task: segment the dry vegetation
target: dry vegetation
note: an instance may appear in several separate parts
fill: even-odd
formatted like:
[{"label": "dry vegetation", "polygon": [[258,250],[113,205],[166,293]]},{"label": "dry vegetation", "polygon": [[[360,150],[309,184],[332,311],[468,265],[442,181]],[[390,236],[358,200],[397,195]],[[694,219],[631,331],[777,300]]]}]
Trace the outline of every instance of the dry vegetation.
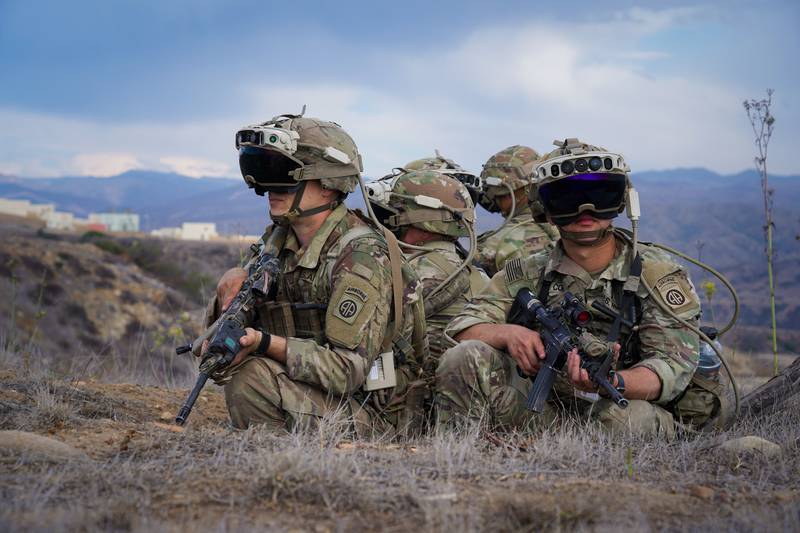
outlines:
[{"label": "dry vegetation", "polygon": [[[20,449],[0,443],[0,531],[123,530],[299,530],[334,531],[354,529],[400,531],[523,530],[794,530],[800,521],[800,407],[769,418],[743,421],[726,434],[705,435],[668,442],[627,437],[612,439],[576,421],[532,435],[498,435],[476,427],[402,443],[386,438],[352,440],[346,422],[332,417],[313,429],[277,435],[258,429],[232,431],[220,390],[210,385],[203,393],[185,431],[170,424],[196,373],[192,358],[175,356],[172,347],[189,339],[199,312],[176,319],[188,298],[164,284],[173,271],[159,267],[164,254],[214,279],[231,261],[231,250],[221,248],[203,256],[189,243],[163,243],[163,253],[124,241],[125,250],[106,250],[94,243],[48,241],[46,247],[31,234],[5,240],[0,257],[0,289],[11,306],[0,315],[0,439],[15,430],[52,439],[71,452],[32,443]],[[744,390],[752,390],[771,373],[770,355],[760,358],[725,340]],[[781,445],[781,456],[768,458],[759,453],[723,453],[716,444],[743,435],[759,435]],[[114,317],[126,319],[119,335],[97,346],[77,338],[81,331],[107,332]],[[150,293],[161,295],[158,319],[148,326],[153,310],[132,314],[137,302],[155,300]]]},{"label": "dry vegetation", "polygon": [[[205,391],[185,432],[168,425],[186,391],[162,387],[57,379],[41,368],[20,369],[15,353],[4,353],[0,379],[0,429],[28,431],[51,437],[81,450],[86,457],[64,460],[46,453],[2,451],[0,527],[4,530],[183,530],[191,528],[226,531],[258,529],[334,531],[358,528],[370,530],[710,530],[793,530],[800,521],[800,410],[760,421],[745,421],[726,434],[704,436],[668,442],[630,438],[612,439],[575,421],[531,436],[496,435],[476,427],[401,444],[388,439],[350,440],[344,420],[326,419],[316,428],[280,436],[258,429],[235,431],[229,427],[221,394],[211,386]],[[770,460],[758,453],[725,454],[713,446],[719,442],[740,435],[760,435],[782,445],[782,456]]]}]

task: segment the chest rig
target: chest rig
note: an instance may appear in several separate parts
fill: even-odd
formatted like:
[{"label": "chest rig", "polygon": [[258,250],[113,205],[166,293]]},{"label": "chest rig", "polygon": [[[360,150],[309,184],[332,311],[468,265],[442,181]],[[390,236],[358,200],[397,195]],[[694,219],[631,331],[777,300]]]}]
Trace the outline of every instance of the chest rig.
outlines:
[{"label": "chest rig", "polygon": [[[350,229],[326,251],[321,252],[317,268],[308,268],[298,267],[291,272],[281,274],[272,287],[272,292],[267,299],[258,309],[258,318],[261,326],[271,333],[281,336],[315,340],[319,345],[325,342],[325,332],[326,314],[328,306],[327,302],[330,296],[331,278],[330,266],[340,253],[351,241],[371,233],[369,227],[357,226]],[[285,266],[289,251],[283,250],[280,258],[281,272]]]},{"label": "chest rig", "polygon": [[[618,342],[621,346],[619,358],[616,367],[620,369],[629,368],[642,360],[638,330],[642,312],[642,303],[637,293],[642,272],[642,258],[638,252],[631,265],[628,277],[625,281],[615,279],[611,280],[611,311],[617,315],[611,321],[611,325],[606,338],[609,342]],[[551,288],[561,275],[553,270],[545,273],[545,266],[540,273],[540,281],[537,294],[538,299],[547,305],[549,304]],[[595,320],[599,315],[604,316],[596,309],[592,307],[591,311]],[[592,329],[590,324],[588,330]]]}]

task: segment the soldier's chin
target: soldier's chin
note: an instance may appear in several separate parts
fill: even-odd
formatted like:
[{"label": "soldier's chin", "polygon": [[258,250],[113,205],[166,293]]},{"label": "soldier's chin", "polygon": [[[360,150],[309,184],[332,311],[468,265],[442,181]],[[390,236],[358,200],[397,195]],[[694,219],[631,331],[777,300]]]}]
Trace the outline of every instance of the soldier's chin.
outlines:
[{"label": "soldier's chin", "polygon": [[[595,244],[597,239],[597,235],[593,232],[573,232],[574,234],[569,239],[578,244],[583,244],[588,245]],[[580,233],[586,233],[586,236],[581,236]]]}]

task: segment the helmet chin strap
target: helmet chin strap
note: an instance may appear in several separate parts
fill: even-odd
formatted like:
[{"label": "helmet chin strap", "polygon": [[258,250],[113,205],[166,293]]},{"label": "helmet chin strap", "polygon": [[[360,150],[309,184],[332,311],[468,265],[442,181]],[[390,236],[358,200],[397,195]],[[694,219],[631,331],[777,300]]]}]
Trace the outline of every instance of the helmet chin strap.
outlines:
[{"label": "helmet chin strap", "polygon": [[570,241],[580,246],[593,247],[597,246],[605,242],[612,234],[614,226],[610,225],[608,227],[599,230],[585,231],[568,231],[559,226],[557,226],[560,235],[562,239]]},{"label": "helmet chin strap", "polygon": [[299,218],[313,215],[331,209],[335,209],[340,203],[338,199],[311,209],[304,210],[299,207],[306,187],[307,181],[301,181],[299,187],[296,192],[291,206],[288,212],[284,215],[271,216],[274,223],[279,226],[290,225]]}]

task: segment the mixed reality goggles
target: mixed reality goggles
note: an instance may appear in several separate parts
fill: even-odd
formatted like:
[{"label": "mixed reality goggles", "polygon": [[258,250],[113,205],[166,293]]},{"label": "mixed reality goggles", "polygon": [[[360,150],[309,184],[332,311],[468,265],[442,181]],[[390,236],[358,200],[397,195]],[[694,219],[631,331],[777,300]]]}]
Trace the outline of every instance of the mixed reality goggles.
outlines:
[{"label": "mixed reality goggles", "polygon": [[549,182],[538,187],[538,193],[545,211],[556,225],[563,226],[573,223],[579,218],[582,213],[589,213],[594,217],[600,219],[614,219],[621,210],[624,204],[627,185],[627,179],[625,174],[610,173],[587,173],[573,175]]},{"label": "mixed reality goggles", "polygon": [[258,146],[250,146],[244,145],[239,147],[239,163],[241,172],[246,182],[258,192],[292,193],[299,189],[300,182],[295,179],[296,172],[303,167],[302,163],[276,151]]}]

